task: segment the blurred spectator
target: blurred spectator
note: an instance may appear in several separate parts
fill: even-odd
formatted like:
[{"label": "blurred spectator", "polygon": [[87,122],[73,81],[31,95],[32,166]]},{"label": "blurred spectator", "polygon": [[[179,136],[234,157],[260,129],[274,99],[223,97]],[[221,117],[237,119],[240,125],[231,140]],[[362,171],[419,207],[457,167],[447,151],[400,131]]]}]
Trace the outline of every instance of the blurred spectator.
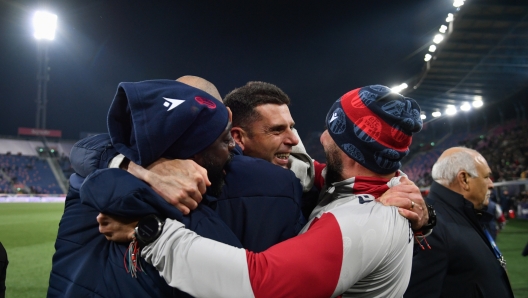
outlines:
[{"label": "blurred spectator", "polygon": [[504,215],[502,209],[499,204],[498,204],[491,199],[484,201],[485,208],[484,206],[483,210],[486,215],[481,217],[481,222],[485,229],[490,233],[491,237],[495,240],[499,231],[504,227],[506,220]]},{"label": "blurred spectator", "polygon": [[20,193],[43,194],[55,194],[62,193],[62,191],[47,161],[34,156],[25,156],[16,154],[18,155],[0,155],[0,186],[0,191],[4,193]]}]

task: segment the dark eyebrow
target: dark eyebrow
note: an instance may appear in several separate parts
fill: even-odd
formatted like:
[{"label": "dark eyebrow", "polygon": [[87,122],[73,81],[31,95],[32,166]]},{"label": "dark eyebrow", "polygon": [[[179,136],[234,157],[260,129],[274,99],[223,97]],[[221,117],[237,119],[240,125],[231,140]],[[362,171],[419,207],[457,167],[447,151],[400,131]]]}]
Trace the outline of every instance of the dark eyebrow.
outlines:
[{"label": "dark eyebrow", "polygon": [[268,130],[271,131],[275,131],[282,130],[286,129],[287,125],[276,125],[268,127]]}]

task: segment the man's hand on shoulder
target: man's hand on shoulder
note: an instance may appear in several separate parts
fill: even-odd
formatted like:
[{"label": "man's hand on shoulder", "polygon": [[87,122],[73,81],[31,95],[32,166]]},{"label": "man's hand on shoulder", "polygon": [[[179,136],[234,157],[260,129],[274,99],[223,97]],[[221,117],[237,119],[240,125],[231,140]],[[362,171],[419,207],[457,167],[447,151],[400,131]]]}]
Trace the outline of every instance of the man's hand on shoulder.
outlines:
[{"label": "man's hand on shoulder", "polygon": [[194,210],[202,200],[202,196],[206,191],[206,187],[211,184],[207,176],[207,171],[192,160],[170,160],[161,158],[146,168],[146,169],[132,162],[128,166],[128,172],[147,183],[162,197],[168,202],[179,209],[184,214],[188,214],[190,210]]},{"label": "man's hand on shoulder", "polygon": [[399,213],[410,221],[412,229],[416,231],[421,229],[421,227],[427,224],[429,219],[428,211],[424,200],[418,187],[406,177],[402,177],[400,180],[400,184],[391,188],[381,196],[378,200],[385,205],[399,207]]}]

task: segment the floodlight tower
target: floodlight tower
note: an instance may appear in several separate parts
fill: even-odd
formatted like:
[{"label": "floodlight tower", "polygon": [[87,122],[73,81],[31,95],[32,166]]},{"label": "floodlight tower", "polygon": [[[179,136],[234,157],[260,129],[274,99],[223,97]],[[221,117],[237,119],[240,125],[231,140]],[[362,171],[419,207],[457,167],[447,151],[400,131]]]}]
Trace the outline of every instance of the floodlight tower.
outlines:
[{"label": "floodlight tower", "polygon": [[48,64],[49,60],[48,53],[48,48],[49,44],[54,38],[57,25],[57,15],[42,11],[37,11],[34,15],[33,20],[34,32],[34,36],[37,40],[37,55],[38,67],[37,80],[38,84],[37,89],[36,110],[36,123],[35,127],[37,128],[46,129],[46,117],[47,95],[47,83],[49,80],[49,69]]}]

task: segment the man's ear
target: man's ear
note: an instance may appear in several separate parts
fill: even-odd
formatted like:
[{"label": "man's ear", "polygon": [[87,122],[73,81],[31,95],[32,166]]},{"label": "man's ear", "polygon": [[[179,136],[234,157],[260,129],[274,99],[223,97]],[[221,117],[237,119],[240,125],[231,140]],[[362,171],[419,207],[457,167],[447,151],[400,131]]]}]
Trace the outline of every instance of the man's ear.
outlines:
[{"label": "man's ear", "polygon": [[461,171],[457,174],[456,179],[456,180],[461,188],[465,191],[468,191],[469,189],[469,185],[468,181],[469,177],[468,173],[464,171]]},{"label": "man's ear", "polygon": [[245,131],[240,127],[232,127],[231,132],[231,134],[236,143],[239,145],[243,152],[244,148],[244,145],[247,138],[247,135]]}]

